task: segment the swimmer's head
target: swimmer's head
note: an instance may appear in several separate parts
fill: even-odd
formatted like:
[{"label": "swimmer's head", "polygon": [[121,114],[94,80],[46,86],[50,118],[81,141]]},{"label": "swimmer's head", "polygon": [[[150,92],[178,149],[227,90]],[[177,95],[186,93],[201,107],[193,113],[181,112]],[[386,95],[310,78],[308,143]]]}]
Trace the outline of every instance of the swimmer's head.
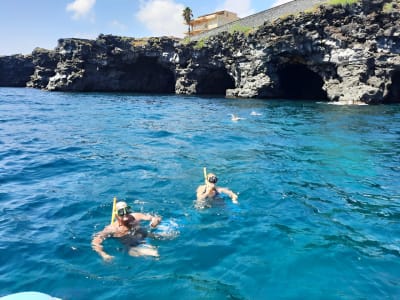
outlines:
[{"label": "swimmer's head", "polygon": [[130,214],[132,212],[130,206],[128,206],[126,202],[122,201],[121,201],[116,204],[116,208],[115,212],[117,216],[122,217],[125,215]]},{"label": "swimmer's head", "polygon": [[115,212],[116,216],[120,223],[124,224],[124,225],[129,227],[134,225],[135,223],[135,219],[132,213],[130,206],[128,206],[126,202],[122,201],[121,201],[116,204],[116,210]]},{"label": "swimmer's head", "polygon": [[210,183],[216,184],[218,180],[217,176],[215,174],[211,173],[210,172],[207,176],[207,181]]}]

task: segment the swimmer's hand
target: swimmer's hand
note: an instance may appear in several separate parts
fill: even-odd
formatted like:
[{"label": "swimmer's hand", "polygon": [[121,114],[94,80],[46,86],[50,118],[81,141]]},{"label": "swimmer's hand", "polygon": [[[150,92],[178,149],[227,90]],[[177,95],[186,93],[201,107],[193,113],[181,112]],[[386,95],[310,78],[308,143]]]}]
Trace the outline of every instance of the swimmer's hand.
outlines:
[{"label": "swimmer's hand", "polygon": [[114,258],[114,256],[112,256],[106,253],[104,253],[100,255],[102,256],[102,257],[105,262],[111,262]]},{"label": "swimmer's hand", "polygon": [[155,216],[156,217],[152,217],[150,224],[151,227],[154,228],[161,222],[161,217]]},{"label": "swimmer's hand", "polygon": [[237,201],[238,197],[236,194],[233,194],[232,197],[232,201],[234,204],[238,204],[238,199]]}]

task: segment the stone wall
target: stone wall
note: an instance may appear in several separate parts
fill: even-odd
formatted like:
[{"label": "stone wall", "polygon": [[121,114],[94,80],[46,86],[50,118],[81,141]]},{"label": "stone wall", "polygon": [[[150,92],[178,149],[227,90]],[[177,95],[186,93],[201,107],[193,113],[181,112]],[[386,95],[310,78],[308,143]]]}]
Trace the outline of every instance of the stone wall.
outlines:
[{"label": "stone wall", "polygon": [[238,20],[224,25],[195,36],[191,37],[191,40],[194,41],[212,36],[222,32],[227,31],[237,26],[256,28],[262,25],[266,22],[271,22],[279,18],[311,9],[316,6],[320,5],[327,2],[327,0],[296,0],[289,2],[263,11],[240,19]]}]

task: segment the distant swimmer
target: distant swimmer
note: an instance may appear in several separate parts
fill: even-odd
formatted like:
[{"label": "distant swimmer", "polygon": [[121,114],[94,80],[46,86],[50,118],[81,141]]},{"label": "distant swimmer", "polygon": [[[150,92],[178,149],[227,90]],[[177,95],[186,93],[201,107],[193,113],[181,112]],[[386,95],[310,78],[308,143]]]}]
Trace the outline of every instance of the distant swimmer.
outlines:
[{"label": "distant swimmer", "polygon": [[230,114],[231,118],[232,121],[236,122],[240,120],[244,120],[244,118],[242,118],[234,114]]},{"label": "distant swimmer", "polygon": [[255,111],[252,111],[250,114],[250,115],[255,116],[261,116],[262,114]]},{"label": "distant swimmer", "polygon": [[161,217],[136,212],[132,212],[130,206],[129,207],[125,201],[116,202],[114,213],[116,218],[116,221],[107,226],[101,231],[95,234],[91,243],[92,247],[105,261],[109,261],[113,259],[113,257],[105,252],[102,244],[104,240],[111,237],[119,239],[122,243],[128,247],[129,255],[134,256],[149,256],[158,257],[159,255],[157,249],[150,245],[145,243],[144,239],[149,235],[146,229],[140,226],[140,221],[150,221],[149,225],[153,228],[157,227],[161,221]]},{"label": "distant swimmer", "polygon": [[238,195],[233,192],[229,189],[224,187],[217,187],[216,184],[218,180],[217,176],[213,173],[209,173],[206,177],[206,185],[200,185],[197,189],[196,194],[197,192],[197,197],[196,206],[199,207],[204,208],[208,201],[215,199],[220,198],[221,194],[225,194],[229,196],[234,204],[238,204]]}]

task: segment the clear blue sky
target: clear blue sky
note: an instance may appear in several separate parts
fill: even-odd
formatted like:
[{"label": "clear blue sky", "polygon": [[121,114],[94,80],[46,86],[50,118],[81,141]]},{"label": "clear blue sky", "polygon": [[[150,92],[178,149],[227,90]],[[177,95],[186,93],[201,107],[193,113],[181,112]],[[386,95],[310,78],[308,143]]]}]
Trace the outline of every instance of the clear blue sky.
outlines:
[{"label": "clear blue sky", "polygon": [[54,49],[59,38],[67,38],[71,37],[95,39],[100,33],[133,37],[160,36],[164,35],[182,37],[187,28],[183,21],[182,14],[183,8],[187,6],[192,9],[194,17],[225,9],[235,12],[241,17],[249,15],[289,1],[290,0],[0,0],[0,55],[23,54],[30,54],[35,47]]}]

